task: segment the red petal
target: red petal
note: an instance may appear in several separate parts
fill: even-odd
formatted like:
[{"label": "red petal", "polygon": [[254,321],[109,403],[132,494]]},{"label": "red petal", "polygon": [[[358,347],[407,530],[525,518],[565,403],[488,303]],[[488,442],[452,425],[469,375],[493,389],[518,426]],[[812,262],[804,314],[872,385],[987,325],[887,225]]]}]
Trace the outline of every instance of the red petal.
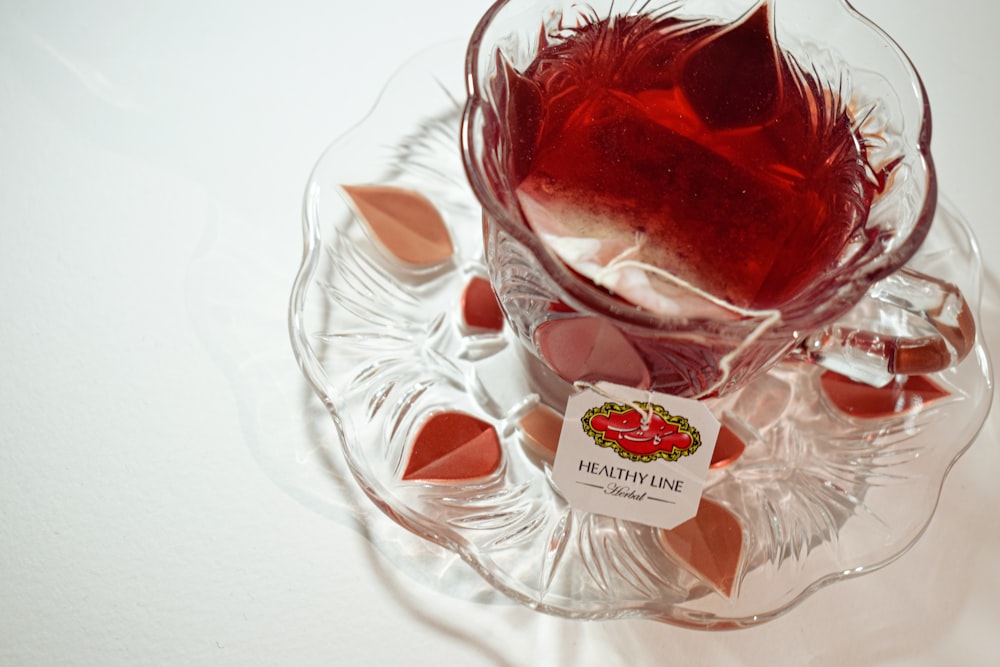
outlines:
[{"label": "red petal", "polygon": [[579,380],[603,380],[633,387],[648,387],[650,382],[649,370],[642,358],[624,334],[615,326],[599,318],[582,316],[550,320],[540,325],[535,331],[535,341],[541,353],[555,371],[564,379],[571,382]]},{"label": "red petal", "polygon": [[744,442],[734,432],[724,425],[723,425],[720,430],[710,465],[712,469],[722,468],[732,463],[742,455],[746,446]]},{"label": "red petal", "polygon": [[500,331],[503,327],[503,314],[489,281],[477,276],[472,278],[466,287],[462,296],[462,309],[463,317],[467,325],[472,328],[493,331]]},{"label": "red petal", "polygon": [[442,217],[433,204],[422,195],[414,191],[389,186],[371,185],[341,186],[350,199],[358,215],[388,252],[403,262],[421,266],[433,266],[451,257],[454,251],[451,239]]},{"label": "red petal", "polygon": [[459,412],[442,412],[432,416],[423,424],[414,440],[402,479],[410,481],[453,481],[475,479],[490,475],[498,469],[501,459],[501,449],[497,433],[491,425],[476,418]]},{"label": "red petal", "polygon": [[742,555],[743,541],[742,527],[737,518],[725,507],[702,497],[697,515],[673,529],[662,531],[663,541],[670,551],[687,565],[689,569],[706,581],[726,597],[730,596],[735,582]]},{"label": "red petal", "polygon": [[539,405],[521,418],[520,425],[525,435],[531,443],[553,455],[557,450],[564,417],[546,405]]}]

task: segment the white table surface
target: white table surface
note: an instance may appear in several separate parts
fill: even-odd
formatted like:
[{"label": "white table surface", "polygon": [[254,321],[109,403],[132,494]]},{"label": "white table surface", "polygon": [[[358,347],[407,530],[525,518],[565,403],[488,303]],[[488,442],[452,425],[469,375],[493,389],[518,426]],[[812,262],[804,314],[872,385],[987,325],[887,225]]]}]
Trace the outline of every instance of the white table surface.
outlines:
[{"label": "white table surface", "polygon": [[[409,554],[427,548],[375,513],[347,480],[304,475],[300,461],[333,436],[331,425],[293,362],[284,321],[288,294],[300,256],[300,203],[306,177],[323,148],[366,114],[387,76],[408,56],[431,43],[468,35],[487,1],[280,2],[94,1],[84,3],[0,1],[0,450],[0,665],[743,665],[986,665],[1000,662],[1000,459],[997,410],[946,481],[937,513],[922,540],[900,560],[877,572],[824,589],[778,620],[749,630],[707,634],[645,621],[577,622],[547,617],[489,596],[470,601],[453,583],[465,577],[460,563],[431,574],[407,566]],[[855,4],[895,36],[922,71],[934,108],[934,145],[942,189],[972,223],[984,249],[988,275],[981,325],[991,349],[1000,350],[1000,293],[995,256],[1000,228],[992,199],[999,189],[999,4],[986,0],[857,0]]]}]

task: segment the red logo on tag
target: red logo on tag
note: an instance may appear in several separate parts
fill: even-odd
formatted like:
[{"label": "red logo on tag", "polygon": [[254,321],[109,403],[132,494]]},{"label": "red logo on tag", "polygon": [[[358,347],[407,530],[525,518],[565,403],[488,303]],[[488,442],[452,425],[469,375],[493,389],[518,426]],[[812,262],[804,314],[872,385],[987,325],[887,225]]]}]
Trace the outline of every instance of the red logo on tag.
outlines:
[{"label": "red logo on tag", "polygon": [[581,421],[585,432],[592,437],[598,446],[613,448],[621,457],[638,462],[647,462],[659,459],[674,461],[694,453],[701,444],[700,434],[685,417],[672,415],[659,405],[643,403],[624,405],[613,403],[606,403],[601,406],[592,408],[585,413]]}]

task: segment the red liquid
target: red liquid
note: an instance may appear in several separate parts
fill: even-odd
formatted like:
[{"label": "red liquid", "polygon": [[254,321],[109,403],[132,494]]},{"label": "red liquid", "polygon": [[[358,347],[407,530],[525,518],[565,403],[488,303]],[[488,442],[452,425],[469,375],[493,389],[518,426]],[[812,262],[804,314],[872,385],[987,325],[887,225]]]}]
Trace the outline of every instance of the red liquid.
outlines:
[{"label": "red liquid", "polygon": [[671,17],[630,16],[598,21],[576,28],[565,41],[542,45],[538,56],[522,75],[508,67],[497,80],[495,94],[504,103],[506,127],[499,136],[507,158],[505,178],[514,185],[528,221],[538,233],[557,229],[562,235],[617,240],[620,246],[637,244],[637,260],[660,267],[706,291],[741,307],[764,308],[783,304],[831,266],[848,241],[864,224],[872,197],[880,185],[866,162],[864,147],[844,102],[783,55],[773,39],[766,3],[735,25],[689,24]]}]

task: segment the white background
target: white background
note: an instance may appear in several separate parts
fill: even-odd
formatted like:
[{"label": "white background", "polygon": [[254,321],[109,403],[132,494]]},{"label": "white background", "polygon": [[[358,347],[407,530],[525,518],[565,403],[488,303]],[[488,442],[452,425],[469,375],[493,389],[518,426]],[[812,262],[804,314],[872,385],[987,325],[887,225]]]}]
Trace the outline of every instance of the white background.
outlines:
[{"label": "white background", "polygon": [[[323,148],[364,116],[390,73],[408,56],[434,42],[468,35],[487,4],[484,0],[347,2],[0,2],[0,513],[0,665],[689,665],[987,665],[1000,656],[1000,460],[997,411],[946,482],[937,514],[920,543],[884,570],[822,590],[782,618],[754,629],[712,634],[642,621],[576,622],[546,617],[484,594],[470,602],[452,582],[466,581],[459,564],[429,574],[408,566],[408,556],[426,548],[373,513],[345,479],[303,480],[295,458],[332,438],[332,428],[295,367],[284,326],[287,296],[300,256],[300,203],[306,177]],[[924,76],[934,109],[934,147],[942,190],[968,218],[982,243],[988,276],[981,326],[992,349],[1000,350],[996,250],[1000,245],[997,212],[1000,5],[987,0],[857,0],[855,4],[901,42]]]}]

